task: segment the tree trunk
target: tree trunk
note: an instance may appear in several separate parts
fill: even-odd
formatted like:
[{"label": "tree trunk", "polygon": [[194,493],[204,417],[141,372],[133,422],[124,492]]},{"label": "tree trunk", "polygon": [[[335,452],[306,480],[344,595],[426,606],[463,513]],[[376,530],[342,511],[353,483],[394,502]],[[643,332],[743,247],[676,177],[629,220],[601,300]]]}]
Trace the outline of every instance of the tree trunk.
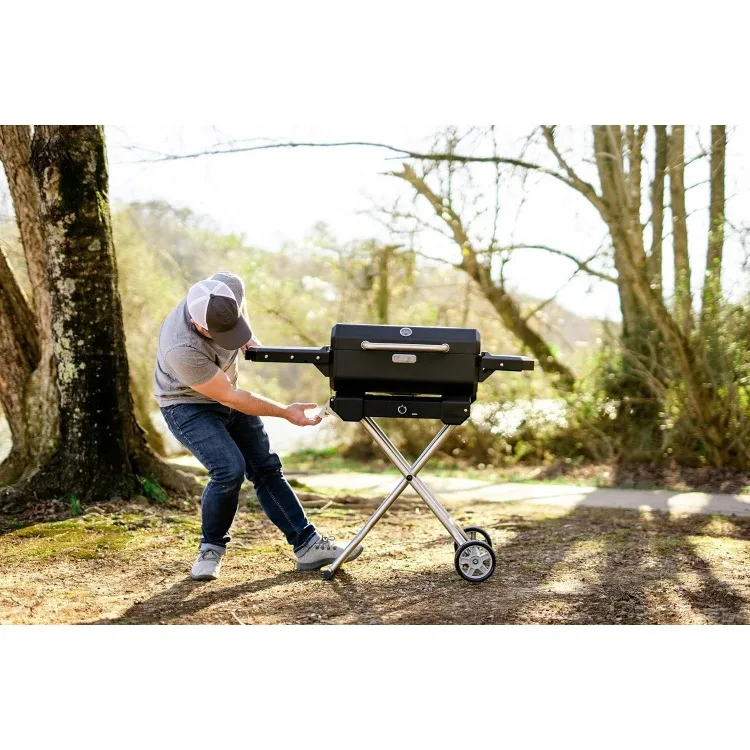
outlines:
[{"label": "tree trunk", "polygon": [[707,452],[713,465],[719,467],[724,463],[725,449],[728,444],[716,401],[717,395],[704,361],[697,357],[688,337],[677,322],[676,316],[671,316],[660,296],[651,287],[648,277],[637,253],[633,256],[627,247],[622,256],[625,272],[631,281],[634,294],[638,303],[648,315],[664,341],[683,379],[687,401],[707,447]]},{"label": "tree trunk", "polygon": [[[26,372],[22,387],[17,379],[15,394],[4,398],[14,400],[16,414],[9,419],[14,447],[6,466],[0,467],[0,486],[14,481],[27,470],[47,461],[57,448],[58,428],[57,393],[55,379],[55,364],[52,348],[52,325],[46,251],[39,214],[38,194],[30,167],[31,131],[28,126],[0,126],[0,158],[5,170],[26,261],[33,299],[33,318],[24,324],[37,340],[37,354],[32,368]],[[15,354],[0,349],[0,357],[4,363],[15,358]],[[2,285],[9,290],[18,283],[6,275]],[[8,291],[10,299],[16,292]]]},{"label": "tree trunk", "polygon": [[618,376],[607,385],[608,395],[619,400],[618,425],[625,445],[638,445],[639,459],[653,453],[661,439],[658,427],[658,414],[662,408],[661,402],[641,371],[654,372],[660,340],[650,313],[639,300],[635,287],[637,274],[645,273],[650,260],[645,254],[642,225],[640,219],[642,160],[642,145],[645,134],[643,127],[628,126],[625,133],[629,151],[628,172],[624,172],[620,126],[593,126],[595,154],[602,195],[602,217],[608,227],[612,241],[622,317],[621,343],[626,352],[619,366]]},{"label": "tree trunk", "polygon": [[623,325],[622,339],[626,348],[637,352],[643,332],[654,328],[638,302],[632,287],[633,280],[627,270],[626,254],[636,257],[644,255],[642,245],[642,233],[638,211],[639,206],[633,205],[632,182],[626,178],[623,168],[620,130],[619,126],[593,126],[596,159],[605,211],[602,217],[608,226],[613,243],[614,255]]},{"label": "tree trunk", "polygon": [[[640,267],[646,262],[639,213],[640,204],[634,202],[636,198],[640,199],[640,191],[636,191],[633,177],[625,174],[623,167],[621,139],[619,126],[594,126],[594,139],[597,165],[605,210],[602,216],[609,229],[614,251],[614,264],[616,269],[623,324],[622,338],[625,347],[637,353],[644,334],[654,328],[647,313],[638,302],[633,287],[633,279],[626,259],[632,258]],[[641,167],[634,164],[634,156],[640,157],[640,147],[636,153],[631,151],[630,168],[636,170],[639,186]]]},{"label": "tree trunk", "polygon": [[684,172],[684,126],[674,125],[669,138],[669,169],[673,230],[674,273],[675,277],[674,308],[677,321],[683,334],[688,335],[692,328],[691,277],[688,250],[688,239],[686,218]]},{"label": "tree trunk", "polygon": [[666,126],[657,124],[654,128],[655,138],[655,168],[651,196],[652,220],[652,238],[651,249],[648,261],[649,277],[652,285],[661,295],[663,286],[662,279],[662,258],[664,218],[664,190],[667,165],[667,137]]},{"label": "tree trunk", "polygon": [[527,323],[518,304],[506,291],[494,284],[488,282],[487,276],[479,264],[464,263],[462,266],[478,284],[484,296],[496,310],[507,330],[511,332],[535,358],[546,373],[551,375],[558,390],[565,392],[571,391],[575,383],[575,377],[572,371],[556,357],[550,345],[535,331]]},{"label": "tree trunk", "polygon": [[376,300],[377,319],[380,324],[387,324],[389,320],[389,306],[390,298],[389,281],[390,261],[395,249],[395,246],[384,246],[378,249],[378,280]]},{"label": "tree trunk", "polygon": [[151,410],[154,405],[153,397],[150,389],[144,388],[140,380],[131,376],[131,391],[133,399],[135,417],[145,432],[148,443],[156,453],[163,456],[166,455],[166,448],[162,434],[160,433],[151,417]]},{"label": "tree trunk", "polygon": [[705,276],[702,298],[701,323],[704,330],[708,330],[717,313],[721,300],[721,279],[724,233],[725,211],[725,173],[726,127],[721,125],[713,125],[711,130],[710,185],[709,232]]},{"label": "tree trunk", "polygon": [[631,204],[636,211],[640,208],[641,202],[642,160],[642,154],[643,144],[647,130],[647,126],[640,126],[636,127],[631,125],[627,126],[628,160],[628,178],[629,196]]},{"label": "tree trunk", "polygon": [[13,482],[22,474],[30,460],[32,448],[26,426],[25,389],[31,375],[39,363],[39,343],[33,314],[3,251],[0,246],[0,360],[2,364],[0,371],[0,402],[9,425],[13,441],[10,454],[0,466],[0,486]]},{"label": "tree trunk", "polygon": [[172,489],[189,489],[191,481],[158,459],[148,446],[133,412],[114,250],[112,241],[107,190],[107,171],[103,129],[97,126],[38,126],[33,135],[31,163],[40,199],[40,212],[49,260],[49,282],[60,409],[60,445],[51,461],[11,490],[16,499],[24,499],[32,491],[40,498],[67,495],[86,501],[125,497],[142,491],[138,476],[147,476]]}]

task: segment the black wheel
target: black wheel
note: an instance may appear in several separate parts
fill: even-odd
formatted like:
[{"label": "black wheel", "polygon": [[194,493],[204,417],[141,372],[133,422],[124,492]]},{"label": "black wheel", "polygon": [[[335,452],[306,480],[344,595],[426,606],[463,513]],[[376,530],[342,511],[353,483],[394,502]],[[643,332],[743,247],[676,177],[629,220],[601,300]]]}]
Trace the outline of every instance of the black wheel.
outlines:
[{"label": "black wheel", "polygon": [[460,576],[471,583],[480,583],[486,580],[493,574],[496,564],[495,555],[490,545],[483,541],[477,540],[463,543],[458,548],[455,554],[455,568]]},{"label": "black wheel", "polygon": [[[485,541],[491,548],[492,544],[490,536],[487,531],[486,531],[480,527],[471,526],[463,528],[463,530],[471,541],[477,539]],[[454,540],[454,550],[457,550],[459,546]]]},{"label": "black wheel", "polygon": [[323,569],[321,573],[321,577],[325,580],[331,580],[333,577],[333,572],[329,569]]}]

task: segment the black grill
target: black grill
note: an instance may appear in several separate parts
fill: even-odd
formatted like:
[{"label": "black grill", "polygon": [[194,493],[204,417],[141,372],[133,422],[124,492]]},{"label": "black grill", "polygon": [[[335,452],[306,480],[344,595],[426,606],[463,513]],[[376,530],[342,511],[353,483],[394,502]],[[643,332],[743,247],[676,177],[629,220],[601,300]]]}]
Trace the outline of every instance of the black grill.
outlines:
[{"label": "black grill", "polygon": [[[454,564],[459,575],[471,583],[481,583],[493,574],[496,562],[489,534],[479,527],[461,528],[417,474],[456,427],[469,417],[471,404],[476,400],[478,384],[497,371],[534,370],[534,361],[523,356],[491,355],[481,351],[480,335],[476,329],[348,324],[337,324],[332,328],[331,345],[319,348],[265,347],[246,350],[245,359],[261,362],[312,363],[330,379],[331,397],[329,407],[344,421],[359,421],[402,475],[401,480],[340,554],[322,574],[325,579],[331,579],[382,516],[408,486],[412,487],[444,526],[455,544]],[[374,417],[438,419],[445,423],[416,460],[408,462],[375,421]]]},{"label": "black grill", "polygon": [[265,347],[248,349],[244,355],[247,360],[260,362],[312,363],[329,378],[332,395],[330,406],[344,421],[359,421],[366,417],[439,419],[445,424],[461,424],[469,417],[471,404],[476,400],[478,385],[494,372],[534,370],[534,361],[526,356],[492,355],[481,351],[481,338],[477,329],[354,324],[336,324],[332,329],[330,347]]}]

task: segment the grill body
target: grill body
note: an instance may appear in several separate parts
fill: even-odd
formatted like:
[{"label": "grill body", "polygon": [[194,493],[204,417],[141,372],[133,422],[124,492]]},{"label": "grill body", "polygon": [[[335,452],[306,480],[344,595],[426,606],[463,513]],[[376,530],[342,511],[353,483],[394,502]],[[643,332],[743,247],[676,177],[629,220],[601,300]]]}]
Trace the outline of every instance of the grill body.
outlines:
[{"label": "grill body", "polygon": [[477,390],[477,357],[480,353],[480,335],[475,329],[345,324],[337,324],[332,328],[331,347],[333,358],[331,370],[331,391],[348,394],[383,393],[410,395],[424,394],[473,399]]},{"label": "grill body", "polygon": [[534,362],[530,358],[510,355],[491,355],[481,351],[481,336],[475,328],[423,327],[358,324],[336,324],[332,329],[330,347],[263,347],[246,350],[245,356],[247,360],[314,364],[329,379],[332,396],[330,406],[344,421],[359,421],[367,417],[439,419],[446,424],[459,425],[470,416],[470,406],[476,400],[478,384],[496,371],[533,370]]}]

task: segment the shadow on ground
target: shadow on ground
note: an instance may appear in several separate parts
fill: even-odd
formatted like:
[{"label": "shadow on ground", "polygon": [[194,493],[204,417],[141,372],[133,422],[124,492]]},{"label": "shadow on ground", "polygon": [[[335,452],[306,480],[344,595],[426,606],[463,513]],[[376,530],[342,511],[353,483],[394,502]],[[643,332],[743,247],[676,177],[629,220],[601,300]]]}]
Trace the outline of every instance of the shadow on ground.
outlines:
[{"label": "shadow on ground", "polygon": [[750,520],[712,516],[671,517],[665,513],[578,508],[552,517],[534,518],[529,507],[476,502],[455,512],[491,531],[497,558],[497,573],[484,584],[473,585],[459,579],[452,565],[452,546],[432,517],[405,511],[394,515],[368,538],[366,553],[329,583],[317,575],[292,572],[275,558],[229,557],[220,582],[196,583],[184,578],[130,606],[118,617],[96,620],[100,623],[387,623],[441,624],[520,623],[622,624],[705,623],[746,624],[750,610],[749,550]]}]

